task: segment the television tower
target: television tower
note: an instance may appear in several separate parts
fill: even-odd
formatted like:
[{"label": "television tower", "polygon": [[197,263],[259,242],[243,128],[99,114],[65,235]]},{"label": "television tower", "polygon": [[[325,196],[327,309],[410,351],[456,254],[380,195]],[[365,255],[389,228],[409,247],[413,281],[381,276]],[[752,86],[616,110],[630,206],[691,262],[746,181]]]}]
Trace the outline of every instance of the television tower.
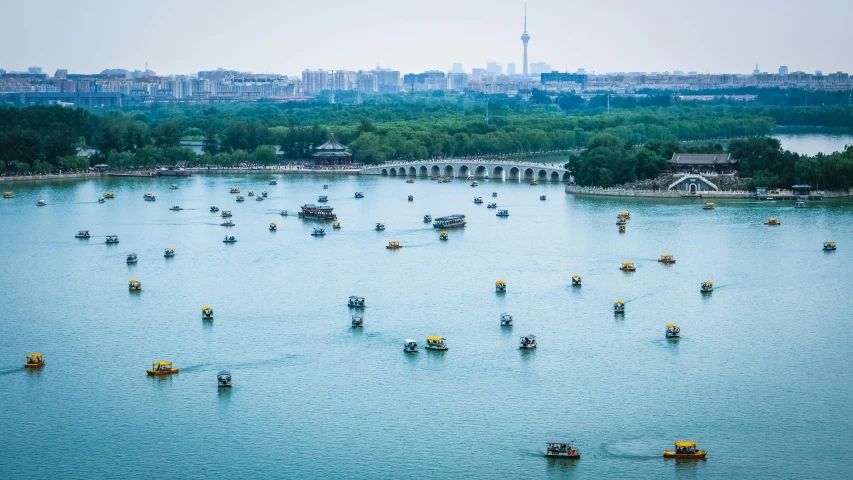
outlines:
[{"label": "television tower", "polygon": [[524,31],[521,37],[520,37],[523,43],[524,48],[523,63],[523,75],[528,77],[528,59],[527,48],[530,37],[527,32],[526,23],[526,1],[525,3],[524,27]]}]

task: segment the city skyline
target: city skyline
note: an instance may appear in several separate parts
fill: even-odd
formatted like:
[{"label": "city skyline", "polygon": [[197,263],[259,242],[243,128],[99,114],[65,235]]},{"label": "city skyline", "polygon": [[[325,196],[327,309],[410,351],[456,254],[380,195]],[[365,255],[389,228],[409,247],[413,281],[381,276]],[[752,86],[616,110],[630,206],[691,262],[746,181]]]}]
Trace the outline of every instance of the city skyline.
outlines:
[{"label": "city skyline", "polygon": [[[159,75],[184,74],[221,67],[243,71],[297,75],[305,69],[364,70],[380,66],[406,72],[449,69],[452,62],[460,62],[469,70],[493,60],[500,64],[524,63],[517,30],[524,2],[504,2],[483,10],[482,6],[436,0],[426,7],[388,6],[374,0],[366,0],[357,6],[334,0],[322,5],[282,5],[269,0],[246,0],[239,11],[218,8],[226,2],[211,0],[202,11],[189,5],[171,3],[166,16],[161,8],[137,9],[129,2],[110,4],[111,9],[83,9],[55,0],[44,0],[44,9],[35,23],[15,22],[6,27],[10,38],[28,38],[25,48],[7,48],[0,52],[0,68],[20,71],[37,64],[46,71],[95,72],[110,68],[143,69],[146,61]],[[640,5],[614,0],[606,0],[593,5],[569,5],[549,0],[529,3],[529,30],[537,35],[530,47],[528,63],[545,62],[557,71],[618,72],[696,71],[703,73],[749,73],[756,62],[771,73],[781,65],[808,72],[853,71],[853,58],[844,54],[843,47],[853,41],[853,33],[843,24],[853,11],[848,1],[825,0],[793,17],[780,8],[769,10],[758,0],[722,1],[711,6],[673,5],[671,0],[650,0]],[[3,6],[9,18],[26,18],[26,5],[18,3]],[[105,4],[99,0],[83,0],[82,4]],[[447,7],[454,15],[437,15]],[[62,40],[73,31],[73,41]],[[80,25],[94,25],[98,28],[76,28]],[[411,16],[418,22],[400,21]],[[795,35],[786,32],[813,32]],[[94,50],[83,45],[99,45]]]}]

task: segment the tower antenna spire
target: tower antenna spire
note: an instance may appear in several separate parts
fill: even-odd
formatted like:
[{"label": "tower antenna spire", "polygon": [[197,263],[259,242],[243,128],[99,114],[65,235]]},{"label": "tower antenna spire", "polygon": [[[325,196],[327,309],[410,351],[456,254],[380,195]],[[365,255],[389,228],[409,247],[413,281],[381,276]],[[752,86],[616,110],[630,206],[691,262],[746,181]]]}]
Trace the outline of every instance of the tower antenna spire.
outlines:
[{"label": "tower antenna spire", "polygon": [[526,7],[527,5],[525,1],[524,18],[524,31],[521,37],[520,37],[523,43],[523,75],[526,77],[528,74],[528,55],[527,48],[530,37],[528,34],[526,26],[527,22]]},{"label": "tower antenna spire", "polygon": [[527,29],[526,24],[527,26],[526,9],[527,4],[525,1],[525,6],[524,23],[524,33],[527,33]]}]

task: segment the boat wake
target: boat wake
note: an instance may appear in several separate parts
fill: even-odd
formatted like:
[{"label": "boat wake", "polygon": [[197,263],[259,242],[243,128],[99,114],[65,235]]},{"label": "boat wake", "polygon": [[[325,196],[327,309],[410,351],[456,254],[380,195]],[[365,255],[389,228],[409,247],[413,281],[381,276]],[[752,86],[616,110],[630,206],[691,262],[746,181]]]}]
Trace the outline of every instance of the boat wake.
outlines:
[{"label": "boat wake", "polygon": [[0,370],[0,375],[6,375],[15,373],[26,370],[23,366],[19,368],[7,370]]}]

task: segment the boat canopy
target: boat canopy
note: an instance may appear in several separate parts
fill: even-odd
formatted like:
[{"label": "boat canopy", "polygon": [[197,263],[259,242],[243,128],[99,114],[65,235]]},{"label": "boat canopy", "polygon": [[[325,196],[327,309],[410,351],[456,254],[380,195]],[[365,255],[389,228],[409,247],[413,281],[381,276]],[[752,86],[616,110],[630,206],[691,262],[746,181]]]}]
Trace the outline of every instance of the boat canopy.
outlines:
[{"label": "boat canopy", "polygon": [[536,336],[534,335],[528,335],[524,337],[523,338],[531,340],[535,340]]},{"label": "boat canopy", "polygon": [[777,217],[771,217],[770,216],[769,221],[777,221]]},{"label": "boat canopy", "polygon": [[218,373],[218,376],[229,376],[231,375],[229,371],[225,370],[223,370]]},{"label": "boat canopy", "polygon": [[172,362],[162,361],[158,362],[153,362],[153,365],[156,366],[171,366],[172,364]]},{"label": "boat canopy", "polygon": [[664,253],[663,255],[662,253],[662,257],[671,257],[672,255],[668,253]]},{"label": "boat canopy", "polygon": [[713,283],[710,281],[706,281],[705,284],[711,285]]},{"label": "boat canopy", "polygon": [[429,341],[438,342],[442,340],[445,340],[441,337],[432,336],[428,336],[427,339]]},{"label": "boat canopy", "polygon": [[676,441],[675,443],[675,447],[695,447],[697,443],[697,442],[694,441],[690,442],[682,442]]},{"label": "boat canopy", "polygon": [[496,285],[505,285],[505,282],[502,280],[497,280],[496,283]]},{"label": "boat canopy", "polygon": [[211,309],[212,311],[212,307],[211,307],[207,305],[206,305],[202,307],[202,310],[206,310]]},{"label": "boat canopy", "polygon": [[416,341],[412,339],[406,339],[405,342],[407,344],[412,343],[416,343]]},{"label": "boat canopy", "polygon": [[836,243],[833,241],[827,241],[826,244],[829,245],[833,245]]},{"label": "boat canopy", "polygon": [[42,357],[42,354],[38,353],[28,354],[27,358],[38,358]]},{"label": "boat canopy", "polygon": [[678,327],[674,324],[670,323],[671,324],[667,324],[667,328],[674,328]]},{"label": "boat canopy", "polygon": [[615,303],[615,304],[620,305],[624,305],[624,301],[621,300],[617,300]]},{"label": "boat canopy", "polygon": [[631,265],[634,263],[629,261],[625,261],[621,264],[626,265]]},{"label": "boat canopy", "polygon": [[137,283],[138,281],[134,279],[132,279],[131,278],[130,283]]},{"label": "boat canopy", "polygon": [[576,274],[571,277],[573,278],[580,278],[580,275]]}]

